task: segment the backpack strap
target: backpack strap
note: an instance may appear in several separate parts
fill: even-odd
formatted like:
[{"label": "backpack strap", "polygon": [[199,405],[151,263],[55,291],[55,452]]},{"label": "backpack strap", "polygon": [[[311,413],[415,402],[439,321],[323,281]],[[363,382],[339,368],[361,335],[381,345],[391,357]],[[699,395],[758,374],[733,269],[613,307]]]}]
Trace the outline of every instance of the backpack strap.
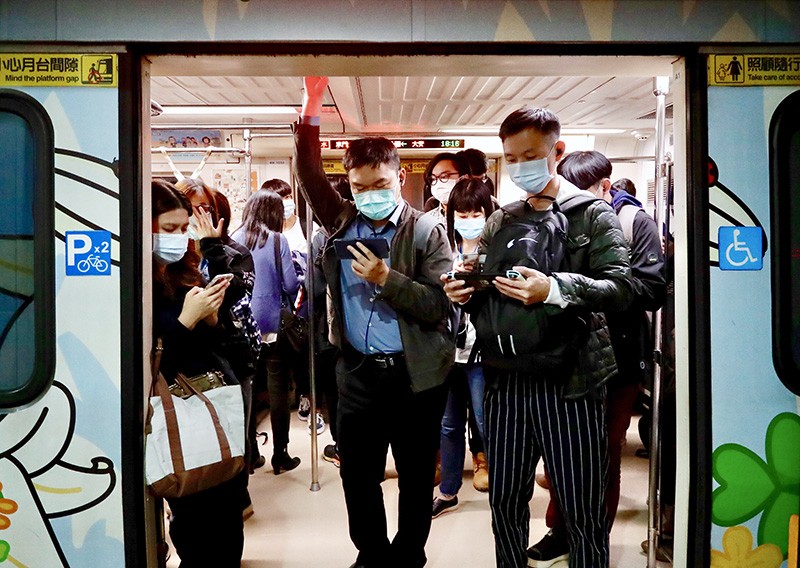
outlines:
[{"label": "backpack strap", "polygon": [[624,204],[617,214],[621,226],[626,240],[630,245],[633,241],[633,225],[634,219],[640,209],[640,208],[632,204]]},{"label": "backpack strap", "polygon": [[426,215],[414,214],[414,249],[420,253],[422,253],[426,250],[427,243],[434,228],[439,223],[432,215]]}]

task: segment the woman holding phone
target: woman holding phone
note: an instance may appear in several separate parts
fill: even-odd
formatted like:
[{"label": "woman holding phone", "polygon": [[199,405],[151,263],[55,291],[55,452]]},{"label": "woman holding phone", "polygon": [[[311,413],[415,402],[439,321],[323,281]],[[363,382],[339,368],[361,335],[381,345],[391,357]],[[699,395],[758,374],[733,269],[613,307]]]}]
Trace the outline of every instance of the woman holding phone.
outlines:
[{"label": "woman holding phone", "polygon": [[[433,518],[458,508],[457,494],[461,486],[466,445],[465,434],[469,409],[472,413],[481,439],[473,442],[473,484],[476,489],[484,491],[488,488],[488,476],[484,448],[483,405],[484,377],[480,365],[469,361],[475,338],[475,332],[467,314],[463,314],[457,338],[455,362],[449,378],[449,392],[442,423],[440,444],[441,454],[441,480],[438,491],[439,495],[433,500],[432,513]],[[474,271],[478,269],[478,248],[482,231],[487,219],[495,209],[492,193],[483,177],[464,176],[454,186],[449,196],[446,216],[448,237],[455,253],[454,272]]]},{"label": "woman holding phone", "polygon": [[[225,279],[207,288],[198,268],[200,259],[189,243],[187,232],[193,209],[188,199],[171,184],[161,181],[152,181],[153,295],[153,314],[154,340],[162,340],[163,352],[159,370],[169,383],[180,372],[189,378],[210,371],[221,371],[227,384],[237,384],[238,380],[229,363],[220,353],[219,347],[225,340],[225,330],[219,324],[219,311],[230,283]],[[174,546],[181,559],[181,568],[197,568],[205,566],[239,567],[244,541],[241,498],[246,486],[247,472],[232,479],[204,491],[184,497],[167,500],[171,511],[169,532]],[[204,546],[196,537],[207,530],[208,510],[215,512],[215,546]]]}]

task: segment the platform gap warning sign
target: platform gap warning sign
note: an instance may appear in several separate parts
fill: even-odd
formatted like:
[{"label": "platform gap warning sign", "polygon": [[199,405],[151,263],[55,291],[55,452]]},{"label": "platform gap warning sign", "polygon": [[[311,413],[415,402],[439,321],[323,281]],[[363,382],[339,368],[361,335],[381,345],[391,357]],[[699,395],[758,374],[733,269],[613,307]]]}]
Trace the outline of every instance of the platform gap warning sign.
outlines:
[{"label": "platform gap warning sign", "polygon": [[99,87],[117,87],[117,56],[113,54],[81,54],[47,53],[11,54],[0,53],[0,86],[41,86],[45,87],[64,86]]}]

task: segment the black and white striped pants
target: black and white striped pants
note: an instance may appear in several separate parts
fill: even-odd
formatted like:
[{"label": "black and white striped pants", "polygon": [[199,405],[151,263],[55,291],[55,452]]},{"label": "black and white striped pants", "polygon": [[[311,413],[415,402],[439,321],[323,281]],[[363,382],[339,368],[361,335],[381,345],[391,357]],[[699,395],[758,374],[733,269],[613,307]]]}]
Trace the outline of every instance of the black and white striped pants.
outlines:
[{"label": "black and white striped pants", "polygon": [[527,566],[530,512],[529,504],[533,494],[535,471],[540,458],[544,459],[556,501],[560,505],[568,533],[571,568],[607,568],[609,563],[609,551],[605,492],[608,460],[604,401],[586,397],[575,400],[565,400],[560,397],[560,387],[554,382],[537,378],[525,372],[486,370],[495,377],[491,381],[488,374],[485,398],[485,421],[490,480],[490,502],[498,568],[521,568]]}]

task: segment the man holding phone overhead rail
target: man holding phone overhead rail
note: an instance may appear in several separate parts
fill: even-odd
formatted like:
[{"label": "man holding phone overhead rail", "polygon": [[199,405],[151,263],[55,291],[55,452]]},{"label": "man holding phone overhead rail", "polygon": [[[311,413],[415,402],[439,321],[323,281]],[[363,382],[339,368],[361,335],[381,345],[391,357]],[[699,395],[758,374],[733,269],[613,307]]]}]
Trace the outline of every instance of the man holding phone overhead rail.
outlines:
[{"label": "man holding phone overhead rail", "polygon": [[[333,305],[331,337],[342,353],[336,368],[340,396],[338,409],[340,470],[348,514],[350,536],[359,552],[354,568],[421,567],[427,563],[424,548],[431,527],[430,506],[440,428],[446,394],[443,384],[454,357],[454,343],[449,328],[450,306],[438,278],[452,263],[444,226],[426,220],[400,197],[405,177],[395,146],[385,138],[362,138],[351,142],[343,160],[355,201],[345,200],[331,187],[322,167],[319,137],[319,117],[328,81],[327,77],[306,77],[302,113],[295,130],[294,171],[300,190],[331,237],[322,262]],[[400,489],[397,533],[390,543],[381,488],[389,445],[395,461]],[[382,238],[390,243],[388,259],[378,258],[363,242],[345,246],[353,259],[339,258],[334,245],[337,239],[356,240]]]}]

